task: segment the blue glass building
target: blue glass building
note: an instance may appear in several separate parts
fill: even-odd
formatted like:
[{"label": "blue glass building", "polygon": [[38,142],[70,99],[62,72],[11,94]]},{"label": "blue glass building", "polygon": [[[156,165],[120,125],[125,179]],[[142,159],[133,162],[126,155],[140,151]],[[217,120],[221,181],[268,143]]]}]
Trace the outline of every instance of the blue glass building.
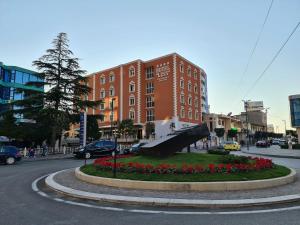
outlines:
[{"label": "blue glass building", "polygon": [[[5,65],[0,61],[0,113],[9,109],[7,103],[17,100],[22,100],[24,97],[24,93],[16,90],[19,89],[19,90],[24,89],[37,91],[42,92],[44,91],[44,88],[34,86],[25,85],[29,82],[41,82],[42,80],[38,77],[36,72],[19,67],[15,66],[9,66]],[[22,119],[22,115],[16,115],[18,119]]]},{"label": "blue glass building", "polygon": [[290,106],[291,119],[291,123],[292,127],[298,128],[296,127],[299,127],[300,129],[300,95],[291,95],[293,96],[289,96]]}]

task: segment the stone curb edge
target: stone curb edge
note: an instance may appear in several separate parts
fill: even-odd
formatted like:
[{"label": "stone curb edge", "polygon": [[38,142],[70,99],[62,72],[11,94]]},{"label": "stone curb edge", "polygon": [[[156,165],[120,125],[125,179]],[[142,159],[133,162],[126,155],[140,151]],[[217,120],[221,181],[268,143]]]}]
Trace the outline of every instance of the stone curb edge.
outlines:
[{"label": "stone curb edge", "polygon": [[273,197],[250,199],[221,200],[193,199],[181,199],[161,198],[141,197],[114,195],[93,193],[74,189],[64,186],[54,181],[54,176],[61,172],[66,171],[64,170],[50,174],[45,180],[47,186],[55,191],[59,192],[63,194],[77,198],[100,201],[112,203],[130,204],[141,205],[161,206],[178,207],[187,207],[212,208],[216,207],[223,208],[242,207],[257,206],[274,204],[278,204],[297,201],[300,200],[300,194],[288,195]]},{"label": "stone curb edge", "polygon": [[253,155],[258,155],[271,157],[278,158],[287,158],[296,159],[300,159],[300,156],[295,156],[279,155],[268,154],[254,153],[252,151],[252,153],[246,150],[243,150],[240,152]]}]

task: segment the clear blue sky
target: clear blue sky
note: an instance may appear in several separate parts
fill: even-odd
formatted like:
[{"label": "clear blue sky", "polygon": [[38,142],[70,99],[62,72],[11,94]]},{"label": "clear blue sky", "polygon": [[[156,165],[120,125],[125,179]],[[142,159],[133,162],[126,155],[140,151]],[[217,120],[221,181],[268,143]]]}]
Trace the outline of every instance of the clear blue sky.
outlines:
[{"label": "clear blue sky", "polygon": [[[207,71],[209,103],[211,107],[211,112],[220,113],[239,113],[243,109],[241,100],[247,90],[264,69],[294,27],[300,20],[300,0],[275,0],[259,44],[251,62],[246,76],[242,78],[242,85],[238,86],[240,80],[249,56],[259,32],[271,0],[213,0],[209,1],[191,0],[108,0],[104,1],[100,0],[0,0],[0,60],[7,64],[20,66],[33,70],[32,61],[40,57],[51,44],[52,39],[60,32],[66,32],[69,36],[71,48],[77,57],[81,58],[81,66],[89,72],[93,72],[139,58],[145,60],[173,52],[177,52],[201,67]],[[253,100],[263,100],[266,107],[270,107],[269,122],[283,131],[283,119],[287,120],[288,128],[290,123],[288,95],[295,94],[300,94],[300,30],[299,28],[281,54],[255,88],[246,98]]]}]

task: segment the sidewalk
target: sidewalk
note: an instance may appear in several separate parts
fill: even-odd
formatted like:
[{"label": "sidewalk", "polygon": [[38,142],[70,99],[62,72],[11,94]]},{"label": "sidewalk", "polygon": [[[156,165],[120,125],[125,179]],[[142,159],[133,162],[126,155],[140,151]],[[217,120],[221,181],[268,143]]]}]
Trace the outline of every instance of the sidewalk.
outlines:
[{"label": "sidewalk", "polygon": [[37,161],[47,160],[64,159],[73,158],[73,154],[50,154],[52,155],[43,156],[39,155],[31,158],[32,157],[22,157],[22,161],[26,162]]},{"label": "sidewalk", "polygon": [[268,148],[257,148],[253,146],[251,146],[248,151],[246,147],[243,147],[241,151],[244,153],[251,154],[266,156],[276,157],[287,158],[293,158],[300,159],[300,150],[294,150],[282,149],[278,146],[272,146]]},{"label": "sidewalk", "polygon": [[143,190],[116,188],[101,185],[97,185],[84,182],[77,179],[74,174],[74,169],[70,169],[68,170],[60,171],[49,176],[46,180],[46,184],[51,188],[67,195],[79,198],[97,200],[107,202],[146,205],[175,206],[190,207],[228,207],[249,206],[275,204],[290,202],[300,200],[300,170],[297,171],[297,178],[295,182],[286,185],[270,188],[253,190],[210,192],[195,192],[165,191]]}]

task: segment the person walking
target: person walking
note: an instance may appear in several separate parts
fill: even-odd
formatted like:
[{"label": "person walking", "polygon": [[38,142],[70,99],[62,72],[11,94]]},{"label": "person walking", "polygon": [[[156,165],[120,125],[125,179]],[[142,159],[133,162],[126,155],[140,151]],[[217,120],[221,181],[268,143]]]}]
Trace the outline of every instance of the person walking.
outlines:
[{"label": "person walking", "polygon": [[48,147],[46,142],[44,142],[42,146],[42,155],[43,157],[47,156],[48,152]]}]

